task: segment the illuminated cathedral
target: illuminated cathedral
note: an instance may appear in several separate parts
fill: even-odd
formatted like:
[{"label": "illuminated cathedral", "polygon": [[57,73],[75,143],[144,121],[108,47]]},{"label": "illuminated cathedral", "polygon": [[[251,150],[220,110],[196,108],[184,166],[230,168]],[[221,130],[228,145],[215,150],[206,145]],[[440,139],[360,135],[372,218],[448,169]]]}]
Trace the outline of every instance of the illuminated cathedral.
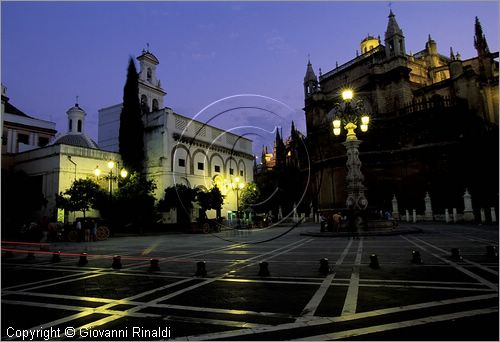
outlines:
[{"label": "illuminated cathedral", "polygon": [[342,144],[346,136],[335,137],[332,131],[331,109],[340,99],[341,89],[352,88],[358,98],[362,99],[371,118],[369,131],[357,135],[361,141],[360,155],[369,205],[373,209],[390,209],[393,196],[397,197],[401,209],[416,209],[423,212],[425,193],[430,192],[435,212],[444,212],[445,208],[463,207],[462,197],[466,189],[471,193],[476,211],[481,207],[498,207],[498,126],[499,120],[498,83],[498,52],[491,52],[478,17],[472,25],[471,39],[478,56],[466,57],[450,48],[446,56],[439,52],[436,41],[429,35],[422,50],[414,53],[406,51],[404,35],[391,9],[384,38],[369,36],[362,40],[359,54],[353,59],[316,76],[311,61],[308,62],[304,79],[304,107],[307,131],[306,143],[311,166],[302,165],[302,180],[307,172],[311,172],[312,178],[308,188],[308,198],[319,211],[345,207],[346,150]]}]

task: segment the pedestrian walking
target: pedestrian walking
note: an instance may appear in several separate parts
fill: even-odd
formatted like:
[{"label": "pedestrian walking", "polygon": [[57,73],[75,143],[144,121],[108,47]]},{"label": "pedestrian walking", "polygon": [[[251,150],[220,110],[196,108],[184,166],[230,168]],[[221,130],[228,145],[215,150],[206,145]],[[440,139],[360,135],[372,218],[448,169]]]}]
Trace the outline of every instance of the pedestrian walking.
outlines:
[{"label": "pedestrian walking", "polygon": [[82,242],[83,238],[83,234],[81,221],[79,220],[77,220],[75,226],[78,238],[78,242]]},{"label": "pedestrian walking", "polygon": [[334,230],[338,232],[340,230],[342,221],[342,217],[340,212],[338,212],[334,214],[333,217]]},{"label": "pedestrian walking", "polygon": [[91,241],[96,242],[97,240],[97,222],[93,219],[92,218],[91,225],[92,223],[91,232]]}]

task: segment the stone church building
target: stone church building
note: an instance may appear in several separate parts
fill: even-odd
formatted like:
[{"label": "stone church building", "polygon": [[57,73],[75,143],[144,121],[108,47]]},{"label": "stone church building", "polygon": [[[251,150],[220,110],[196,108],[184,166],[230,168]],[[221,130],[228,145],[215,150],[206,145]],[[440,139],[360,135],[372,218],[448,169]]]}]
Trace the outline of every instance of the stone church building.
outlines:
[{"label": "stone church building", "polygon": [[309,198],[317,209],[345,208],[346,151],[342,144],[346,135],[334,136],[331,111],[335,103],[340,101],[341,90],[348,87],[353,89],[356,97],[362,99],[371,118],[369,131],[357,135],[363,142],[360,147],[360,155],[369,205],[373,209],[390,209],[393,195],[397,197],[401,210],[414,208],[423,212],[425,194],[429,191],[435,211],[444,212],[444,208],[463,207],[462,195],[467,187],[476,207],[498,207],[498,143],[499,103],[498,52],[490,52],[478,18],[470,37],[478,56],[465,58],[451,48],[446,55],[439,53],[436,40],[429,35],[423,50],[413,53],[406,51],[404,35],[391,9],[384,38],[368,36],[360,43],[361,54],[349,61],[317,76],[309,61],[304,79],[304,96],[308,151],[310,156],[312,180],[309,190]]},{"label": "stone church building", "polygon": [[[176,113],[171,108],[163,106],[166,93],[162,88],[161,83],[157,76],[157,68],[159,61],[156,56],[149,51],[144,50],[138,58],[139,64],[139,95],[141,102],[145,132],[144,140],[145,162],[145,170],[149,178],[154,179],[157,185],[156,195],[157,199],[163,198],[165,188],[178,184],[182,184],[207,190],[217,185],[225,197],[221,215],[231,218],[237,209],[237,193],[231,186],[237,177],[240,182],[248,183],[253,181],[253,173],[254,157],[252,153],[252,141],[246,138]],[[102,149],[115,152],[119,151],[119,127],[122,104],[99,109],[98,144]]]}]

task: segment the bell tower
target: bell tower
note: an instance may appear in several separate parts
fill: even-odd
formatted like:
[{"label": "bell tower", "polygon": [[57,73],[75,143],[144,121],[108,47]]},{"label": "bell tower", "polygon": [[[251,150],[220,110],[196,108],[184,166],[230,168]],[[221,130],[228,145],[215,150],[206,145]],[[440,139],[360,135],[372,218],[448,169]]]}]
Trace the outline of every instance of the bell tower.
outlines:
[{"label": "bell tower", "polygon": [[403,31],[399,27],[392,10],[390,10],[389,19],[387,29],[385,33],[385,44],[386,54],[387,58],[391,58],[395,56],[405,56],[406,52],[405,51],[405,40],[403,35]]},{"label": "bell tower", "polygon": [[156,70],[157,66],[159,63],[158,59],[149,50],[149,43],[147,50],[143,50],[141,55],[137,59],[139,62],[140,67],[139,76],[139,96],[143,113],[155,111],[164,108],[163,98],[167,93],[162,89],[160,80],[157,79]]},{"label": "bell tower", "polygon": [[318,88],[318,81],[313,69],[313,68],[311,63],[309,59],[307,66],[306,73],[304,79],[304,94],[306,99],[316,92]]}]

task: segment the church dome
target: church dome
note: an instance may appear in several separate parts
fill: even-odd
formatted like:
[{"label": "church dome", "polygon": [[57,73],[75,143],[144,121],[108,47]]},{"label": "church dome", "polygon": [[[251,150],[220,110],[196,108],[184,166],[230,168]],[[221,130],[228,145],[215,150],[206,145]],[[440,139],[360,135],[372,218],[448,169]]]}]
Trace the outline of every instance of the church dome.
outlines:
[{"label": "church dome", "polygon": [[361,52],[363,54],[379,46],[379,39],[373,36],[369,35],[367,35],[367,37],[362,40],[360,44]]},{"label": "church dome", "polygon": [[84,134],[75,134],[67,133],[57,138],[53,143],[53,145],[62,144],[82,147],[89,148],[99,149],[97,143],[90,138]]},{"label": "church dome", "polygon": [[57,136],[52,145],[62,144],[82,147],[98,149],[98,145],[90,138],[85,134],[85,119],[86,115],[85,111],[81,108],[77,102],[74,106],[67,110],[66,114],[68,118],[68,129],[67,133]]}]

